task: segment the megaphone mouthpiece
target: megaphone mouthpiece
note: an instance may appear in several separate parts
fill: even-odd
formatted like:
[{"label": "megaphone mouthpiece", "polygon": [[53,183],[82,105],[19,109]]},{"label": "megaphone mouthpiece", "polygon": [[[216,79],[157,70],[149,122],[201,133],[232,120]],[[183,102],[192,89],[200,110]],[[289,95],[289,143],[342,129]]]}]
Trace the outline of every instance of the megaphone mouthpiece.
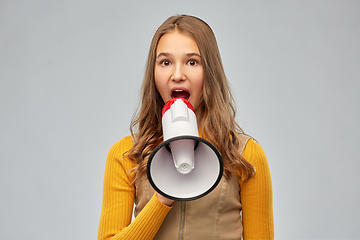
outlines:
[{"label": "megaphone mouthpiece", "polygon": [[165,141],[174,137],[179,136],[185,135],[198,136],[198,130],[196,118],[194,110],[191,104],[185,99],[180,98],[176,98],[168,101],[164,106],[163,110],[162,123],[163,137]]}]

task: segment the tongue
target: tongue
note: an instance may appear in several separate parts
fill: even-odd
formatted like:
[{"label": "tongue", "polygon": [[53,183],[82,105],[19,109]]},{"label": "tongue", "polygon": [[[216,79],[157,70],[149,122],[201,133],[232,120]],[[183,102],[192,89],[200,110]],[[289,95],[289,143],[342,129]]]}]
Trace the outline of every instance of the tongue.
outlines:
[{"label": "tongue", "polygon": [[183,91],[175,92],[177,91],[173,92],[173,96],[171,97],[176,98],[181,98],[188,99],[189,97],[189,93],[185,91]]}]

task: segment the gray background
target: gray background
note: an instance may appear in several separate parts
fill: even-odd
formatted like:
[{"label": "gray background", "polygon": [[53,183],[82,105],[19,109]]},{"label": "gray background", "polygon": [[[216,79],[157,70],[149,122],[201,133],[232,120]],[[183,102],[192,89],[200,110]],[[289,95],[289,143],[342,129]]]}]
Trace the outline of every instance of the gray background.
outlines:
[{"label": "gray background", "polygon": [[74,0],[54,1],[44,0],[18,1],[0,0],[0,239],[96,239],[102,198],[102,184],[106,155],[112,144],[129,133],[129,123],[138,102],[139,90],[151,37],[159,25],[170,15],[185,13],[199,16],[210,24],[217,37],[225,68],[237,102],[239,122],[245,131],[256,138],[267,154],[273,178],[275,233],[276,239],[360,239],[360,198],[359,175],[360,99],[359,95],[360,59],[360,1],[131,1],[96,1]]}]

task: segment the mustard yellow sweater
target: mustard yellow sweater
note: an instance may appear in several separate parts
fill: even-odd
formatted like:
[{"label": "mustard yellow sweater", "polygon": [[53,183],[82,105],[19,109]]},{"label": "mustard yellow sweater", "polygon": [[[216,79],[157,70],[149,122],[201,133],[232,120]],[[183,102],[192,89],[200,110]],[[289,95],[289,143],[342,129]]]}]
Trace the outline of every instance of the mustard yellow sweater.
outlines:
[{"label": "mustard yellow sweater", "polygon": [[[135,219],[131,223],[135,194],[135,190],[129,170],[133,168],[135,164],[122,155],[134,145],[129,135],[113,145],[108,154],[105,170],[103,189],[103,200],[98,235],[98,240],[111,239],[129,239],[140,240],[153,239],[167,214],[171,208],[161,203],[157,198],[155,194]],[[242,218],[244,230],[244,240],[257,239],[274,239],[273,203],[272,200],[272,182],[269,167],[266,156],[261,146],[250,138],[244,150],[243,157],[256,167],[256,175],[244,183],[239,181],[241,189],[240,195],[242,204]]]}]

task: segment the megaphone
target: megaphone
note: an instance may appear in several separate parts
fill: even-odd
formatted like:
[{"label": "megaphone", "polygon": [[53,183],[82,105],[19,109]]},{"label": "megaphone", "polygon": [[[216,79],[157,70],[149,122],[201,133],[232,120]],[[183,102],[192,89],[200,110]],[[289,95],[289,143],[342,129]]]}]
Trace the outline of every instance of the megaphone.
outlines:
[{"label": "megaphone", "polygon": [[194,108],[186,99],[178,98],[174,98],[165,103],[162,112],[163,143],[156,147],[150,155],[147,165],[147,176],[150,183],[156,192],[170,199],[180,201],[188,201],[200,198],[211,192],[218,184],[222,178],[223,170],[223,163],[221,155],[215,146],[208,141],[199,137],[197,123]]}]

